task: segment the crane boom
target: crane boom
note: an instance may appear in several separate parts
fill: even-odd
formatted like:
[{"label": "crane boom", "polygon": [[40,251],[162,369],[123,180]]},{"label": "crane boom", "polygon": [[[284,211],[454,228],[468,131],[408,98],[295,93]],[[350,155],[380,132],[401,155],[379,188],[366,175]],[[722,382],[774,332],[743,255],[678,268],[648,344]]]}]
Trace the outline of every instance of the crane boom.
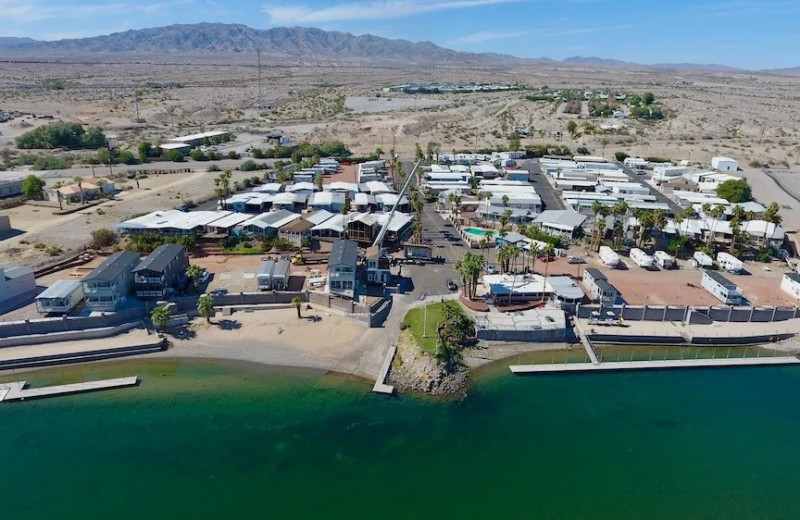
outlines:
[{"label": "crane boom", "polygon": [[381,250],[384,238],[389,228],[389,225],[396,210],[408,188],[417,170],[421,167],[422,159],[419,159],[415,164],[408,176],[406,182],[398,196],[398,198],[392,209],[386,222],[382,227],[373,244],[373,247],[377,246]]}]

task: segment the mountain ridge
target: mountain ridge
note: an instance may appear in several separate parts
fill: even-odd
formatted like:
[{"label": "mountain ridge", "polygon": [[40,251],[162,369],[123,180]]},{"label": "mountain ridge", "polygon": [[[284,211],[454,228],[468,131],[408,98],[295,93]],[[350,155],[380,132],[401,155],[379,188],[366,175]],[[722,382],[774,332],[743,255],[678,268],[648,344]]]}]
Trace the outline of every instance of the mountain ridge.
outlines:
[{"label": "mountain ridge", "polygon": [[[0,37],[0,51],[13,56],[33,56],[39,53],[59,57],[70,55],[183,55],[203,56],[218,55],[244,55],[259,50],[266,59],[304,63],[356,60],[378,62],[383,61],[413,64],[504,66],[519,64],[552,64],[659,69],[684,69],[718,71],[748,71],[737,67],[715,64],[669,63],[644,64],[609,58],[574,56],[559,60],[548,58],[521,58],[504,54],[463,52],[442,47],[428,41],[416,42],[400,39],[391,39],[368,34],[357,36],[347,32],[329,31],[311,27],[278,27],[267,29],[255,29],[243,24],[232,24],[203,22],[194,24],[174,24],[169,26],[130,30],[93,37],[44,41],[21,37]],[[800,67],[751,71],[789,74],[796,73]]]}]

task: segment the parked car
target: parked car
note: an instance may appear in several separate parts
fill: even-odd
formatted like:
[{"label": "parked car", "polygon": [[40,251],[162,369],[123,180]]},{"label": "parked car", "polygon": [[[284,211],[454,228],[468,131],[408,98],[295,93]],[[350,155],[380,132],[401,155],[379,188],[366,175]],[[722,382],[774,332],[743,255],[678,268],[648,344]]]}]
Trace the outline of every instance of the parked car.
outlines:
[{"label": "parked car", "polygon": [[211,274],[208,270],[204,270],[200,276],[198,278],[198,284],[205,284],[210,278]]},{"label": "parked car", "polygon": [[447,282],[447,286],[449,290],[454,291],[458,290],[458,286],[456,282],[452,279],[448,279]]},{"label": "parked car", "polygon": [[486,264],[485,269],[486,273],[489,274],[496,274],[499,272],[498,271],[497,267],[493,264]]},{"label": "parked car", "polygon": [[577,256],[569,256],[568,259],[568,263],[571,264],[581,264],[586,263],[585,259],[583,257]]}]

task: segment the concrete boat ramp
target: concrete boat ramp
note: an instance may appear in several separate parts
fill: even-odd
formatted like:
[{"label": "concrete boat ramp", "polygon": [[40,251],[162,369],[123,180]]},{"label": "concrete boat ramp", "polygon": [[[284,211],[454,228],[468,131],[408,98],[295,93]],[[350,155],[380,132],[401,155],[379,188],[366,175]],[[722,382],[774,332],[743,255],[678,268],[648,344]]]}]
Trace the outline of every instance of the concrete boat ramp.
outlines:
[{"label": "concrete boat ramp", "polygon": [[95,391],[133,386],[138,385],[138,376],[127,377],[61,385],[52,386],[37,388],[26,388],[26,381],[21,381],[6,383],[0,383],[0,403],[7,401],[31,399]]},{"label": "concrete boat ramp", "polygon": [[540,373],[581,372],[598,371],[686,368],[720,367],[780,365],[793,365],[800,364],[800,358],[789,356],[784,357],[759,357],[737,358],[699,359],[665,360],[616,362],[582,363],[516,365],[508,366],[512,373],[517,375]]}]

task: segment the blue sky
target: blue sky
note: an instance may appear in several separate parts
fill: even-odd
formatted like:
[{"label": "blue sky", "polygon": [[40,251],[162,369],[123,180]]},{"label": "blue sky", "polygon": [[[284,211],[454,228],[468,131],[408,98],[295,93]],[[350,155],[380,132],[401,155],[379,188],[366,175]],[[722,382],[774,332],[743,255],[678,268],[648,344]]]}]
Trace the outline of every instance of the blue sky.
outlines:
[{"label": "blue sky", "polygon": [[672,0],[668,1],[596,0],[308,0],[304,1],[230,0],[0,0],[0,36],[24,36],[48,40],[91,36],[126,30],[180,23],[211,22],[240,23],[263,29],[276,26],[307,26],[416,41],[429,41],[455,50],[504,53],[522,57],[549,57],[557,59],[578,55],[620,59],[642,63],[715,63],[754,69],[800,66],[800,0]]}]

